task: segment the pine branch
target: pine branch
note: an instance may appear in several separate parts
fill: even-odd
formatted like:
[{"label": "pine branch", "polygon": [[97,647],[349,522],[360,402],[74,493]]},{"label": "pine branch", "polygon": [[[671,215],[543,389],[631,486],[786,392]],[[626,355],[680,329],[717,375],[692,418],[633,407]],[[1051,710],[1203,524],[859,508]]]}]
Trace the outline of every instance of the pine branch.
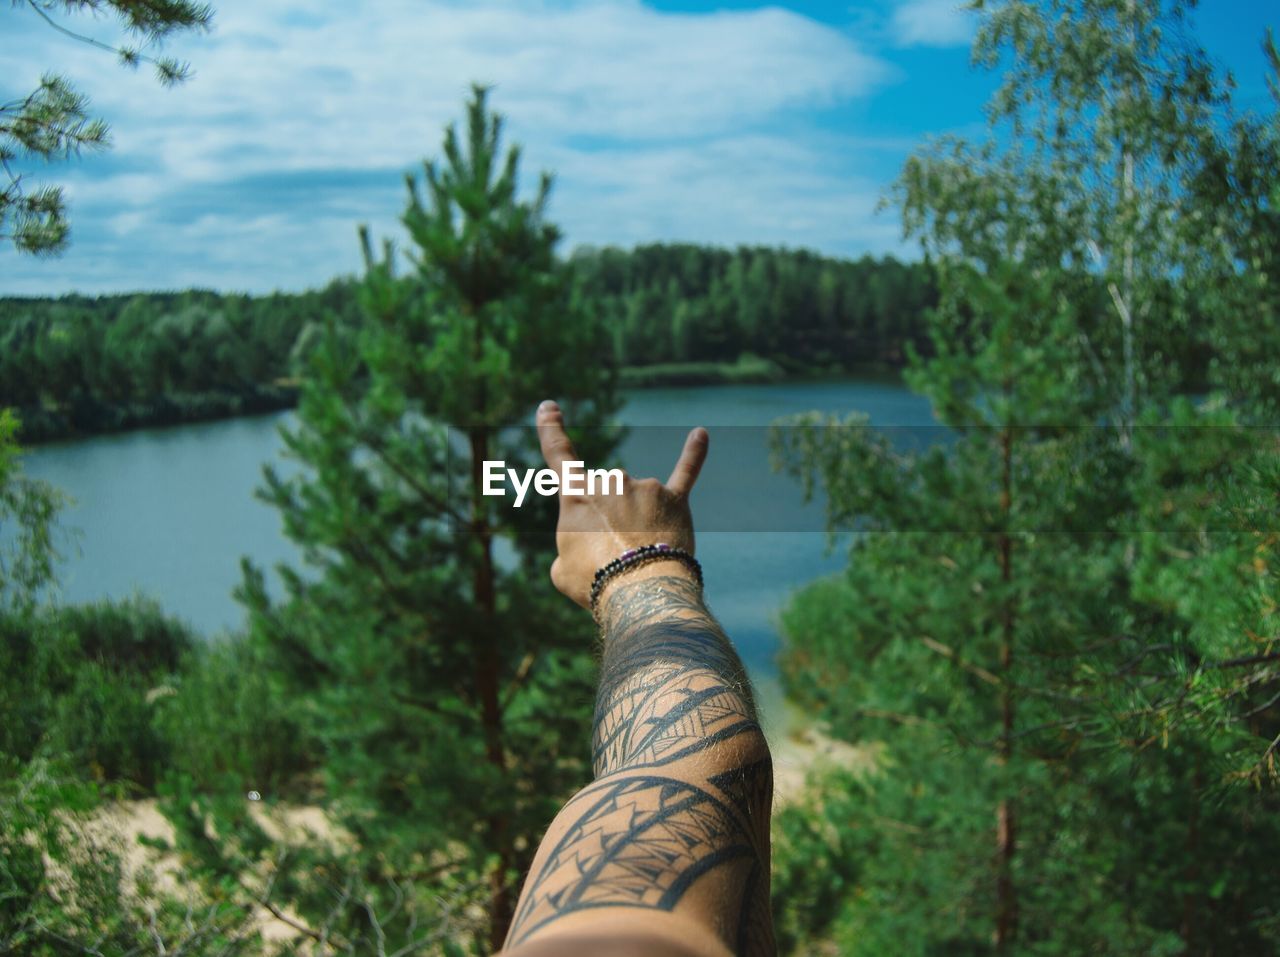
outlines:
[{"label": "pine branch", "polygon": [[920,640],[927,647],[954,662],[956,665],[987,683],[998,687],[1003,685],[1002,680],[991,672],[979,666],[966,662],[951,648],[928,636],[921,636]]},{"label": "pine branch", "polygon": [[[1274,661],[1280,661],[1280,652],[1270,652],[1213,663],[1207,666],[1213,669],[1223,669],[1246,666]],[[1280,637],[1267,639],[1271,642],[1280,641]]]},{"label": "pine branch", "polygon": [[[206,28],[212,15],[209,7],[195,7],[185,3],[168,4],[163,8],[123,3],[111,3],[129,22],[130,28],[146,34],[151,40],[157,40],[176,29]],[[132,47],[118,47],[73,30],[55,21],[45,9],[49,4],[42,4],[34,0],[25,0],[27,6],[51,28],[67,37],[117,56],[123,65],[135,67],[141,62],[146,62],[156,67],[158,81],[167,86],[189,79],[192,74],[189,65],[167,57],[152,57]],[[87,2],[79,5],[97,8],[99,3]],[[139,14],[139,10],[146,11],[146,15]]]}]

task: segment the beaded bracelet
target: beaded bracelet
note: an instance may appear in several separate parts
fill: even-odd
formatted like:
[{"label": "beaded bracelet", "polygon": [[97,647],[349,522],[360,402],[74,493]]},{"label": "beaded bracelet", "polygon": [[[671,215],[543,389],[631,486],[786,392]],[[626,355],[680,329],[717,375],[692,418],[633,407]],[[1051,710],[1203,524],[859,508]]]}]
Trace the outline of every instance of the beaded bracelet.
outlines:
[{"label": "beaded bracelet", "polygon": [[593,616],[597,616],[597,606],[602,591],[606,583],[624,571],[658,560],[676,560],[685,565],[693,574],[699,590],[703,588],[703,578],[700,563],[687,551],[664,542],[631,548],[598,569],[595,573],[590,593],[589,606]]}]

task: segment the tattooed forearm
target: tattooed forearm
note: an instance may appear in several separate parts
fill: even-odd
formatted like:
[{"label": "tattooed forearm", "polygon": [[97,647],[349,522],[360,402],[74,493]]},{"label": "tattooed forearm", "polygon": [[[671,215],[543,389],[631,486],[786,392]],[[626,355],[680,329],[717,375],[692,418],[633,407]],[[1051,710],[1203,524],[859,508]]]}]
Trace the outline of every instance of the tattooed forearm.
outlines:
[{"label": "tattooed forearm", "polygon": [[768,858],[750,821],[759,812],[749,804],[770,799],[771,770],[759,761],[704,789],[682,779],[646,773],[611,775],[587,787],[565,808],[573,820],[536,864],[522,898],[509,941],[512,945],[566,914],[611,906],[673,910],[695,882],[707,875],[721,883],[721,934],[739,957],[764,957],[774,953],[768,897]]},{"label": "tattooed forearm", "polygon": [[714,926],[725,945],[740,957],[766,957],[775,953],[770,917],[768,822],[772,798],[772,768],[743,666],[726,635],[706,609],[693,581],[675,576],[619,582],[606,597],[601,616],[603,656],[593,735],[595,781],[570,800],[553,826],[528,877],[508,942],[512,946],[562,916],[590,909],[620,907],[675,911],[695,885],[702,888],[700,908],[715,900]]},{"label": "tattooed forearm", "polygon": [[706,609],[693,582],[681,577],[662,577],[621,584],[609,596],[602,615],[603,659],[593,732],[593,765],[597,776],[626,767],[668,763],[703,750],[743,732],[759,732],[753,698],[745,671],[730,641]]}]

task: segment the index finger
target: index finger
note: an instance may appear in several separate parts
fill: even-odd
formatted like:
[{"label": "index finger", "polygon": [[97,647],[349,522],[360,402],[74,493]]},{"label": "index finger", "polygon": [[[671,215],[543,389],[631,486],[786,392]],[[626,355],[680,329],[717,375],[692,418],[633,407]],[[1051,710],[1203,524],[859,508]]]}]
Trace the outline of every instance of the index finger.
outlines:
[{"label": "index finger", "polygon": [[545,400],[538,407],[536,415],[536,425],[541,451],[548,466],[558,472],[562,472],[562,464],[566,461],[578,461],[571,442],[564,428],[563,415],[557,403],[552,400]]},{"label": "index finger", "polygon": [[697,427],[689,433],[681,453],[666,484],[671,491],[683,495],[688,495],[697,479],[708,452],[709,444],[709,436],[705,428]]}]

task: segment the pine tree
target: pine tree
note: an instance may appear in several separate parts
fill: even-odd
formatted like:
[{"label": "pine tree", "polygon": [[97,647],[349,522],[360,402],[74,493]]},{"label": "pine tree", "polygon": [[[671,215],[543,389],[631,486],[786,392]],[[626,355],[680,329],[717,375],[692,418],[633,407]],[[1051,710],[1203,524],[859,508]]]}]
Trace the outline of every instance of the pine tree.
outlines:
[{"label": "pine tree", "polygon": [[[447,129],[441,162],[427,162],[422,178],[410,177],[404,223],[413,244],[413,272],[398,277],[391,244],[377,257],[362,232],[368,268],[360,298],[364,319],[354,331],[332,324],[312,353],[295,427],[284,438],[300,470],[269,471],[265,497],[281,510],[288,535],[301,546],[308,569],[283,571],[289,597],[279,606],[269,603],[262,574],[250,568],[245,587],[257,632],[312,714],[330,797],[382,881],[412,887],[415,873],[438,871],[456,887],[484,878],[471,899],[483,902],[489,917],[476,933],[477,948],[500,946],[510,918],[513,886],[559,802],[583,775],[592,665],[589,629],[547,586],[552,521],[542,498],[513,511],[482,495],[482,461],[502,458],[513,468],[536,463],[537,444],[526,425],[538,400],[555,395],[577,424],[599,426],[615,408],[606,334],[593,317],[571,311],[564,268],[554,254],[558,231],[545,218],[550,179],[544,175],[532,200],[517,197],[519,149],[500,153],[501,124],[477,86],[462,131]],[[597,462],[610,451],[603,429],[588,429],[579,448]]]}]

